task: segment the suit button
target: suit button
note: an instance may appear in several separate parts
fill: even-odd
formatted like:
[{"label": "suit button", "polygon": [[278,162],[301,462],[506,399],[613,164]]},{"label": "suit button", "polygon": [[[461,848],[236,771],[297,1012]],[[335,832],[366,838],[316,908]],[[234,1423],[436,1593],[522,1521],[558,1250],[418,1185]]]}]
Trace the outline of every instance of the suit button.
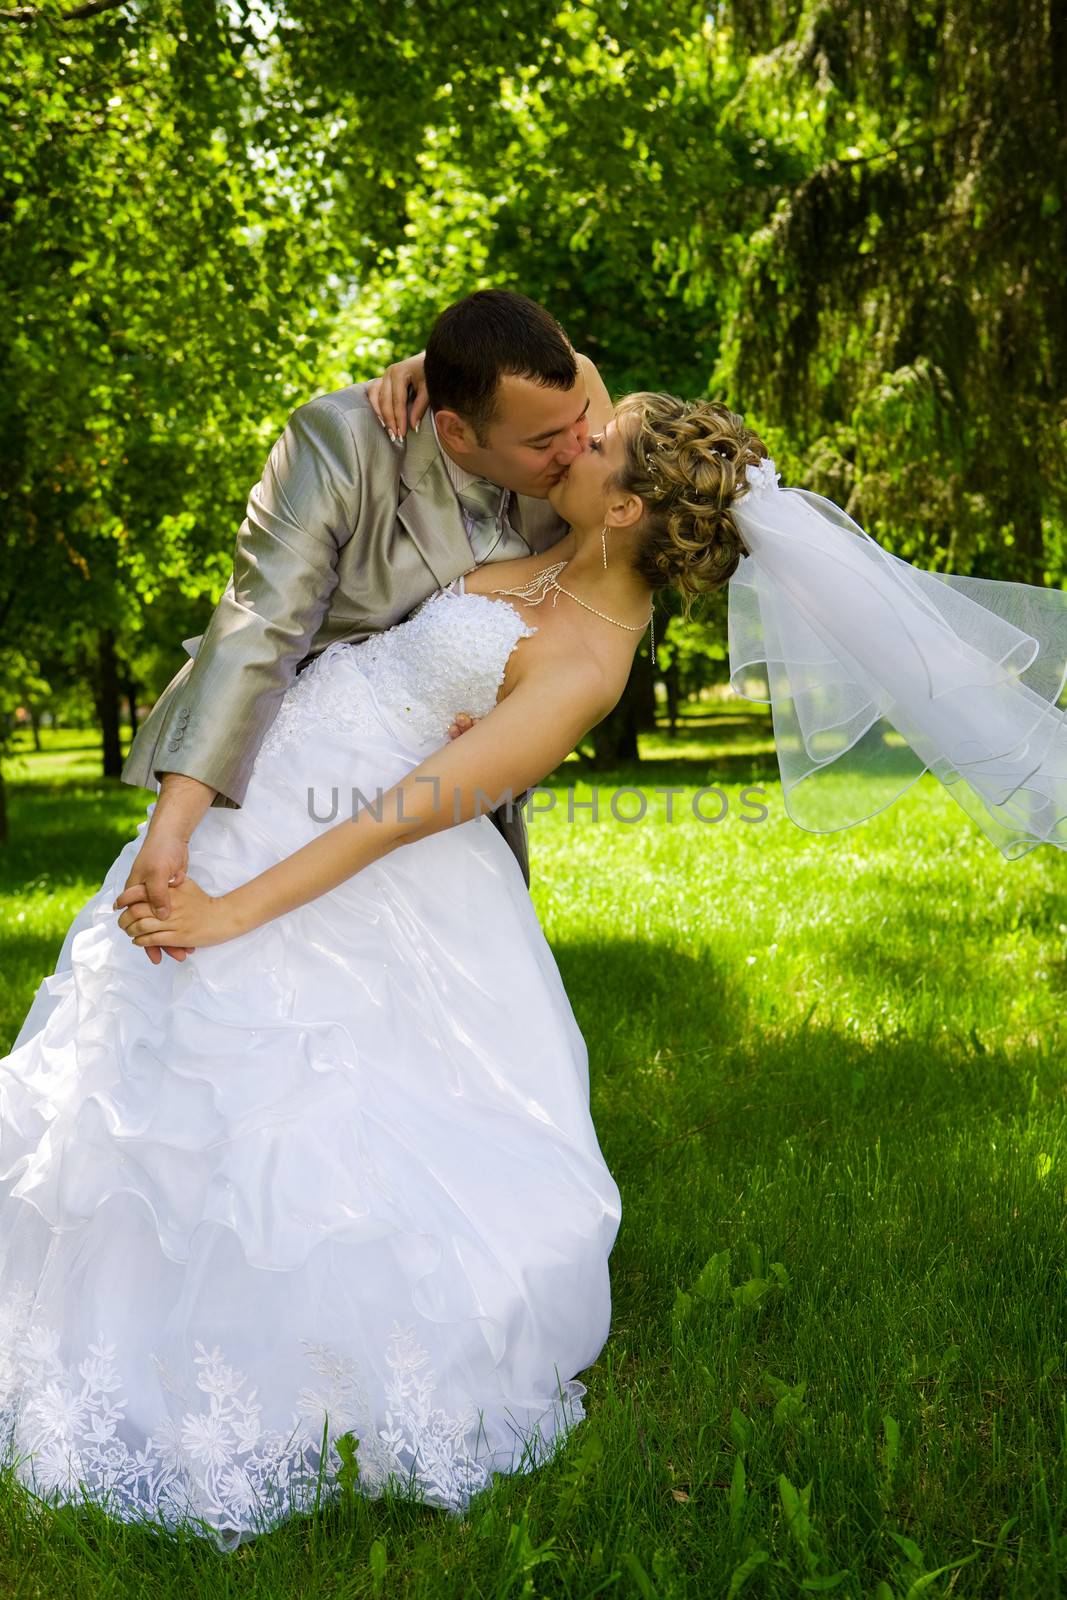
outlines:
[{"label": "suit button", "polygon": [[177,751],[180,746],[180,740],[175,741],[171,741],[166,748],[171,751]]}]

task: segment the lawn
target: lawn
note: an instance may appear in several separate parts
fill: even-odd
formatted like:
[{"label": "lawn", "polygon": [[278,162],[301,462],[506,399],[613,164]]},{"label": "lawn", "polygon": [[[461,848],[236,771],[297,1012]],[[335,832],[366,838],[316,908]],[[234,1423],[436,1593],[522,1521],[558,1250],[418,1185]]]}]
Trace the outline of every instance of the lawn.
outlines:
[{"label": "lawn", "polygon": [[[612,1258],[612,1333],[598,1362],[583,1373],[588,1415],[557,1459],[532,1475],[498,1480],[461,1521],[423,1507],[351,1497],[228,1555],[70,1510],[34,1514],[10,1480],[0,1494],[0,1596],[217,1596],[594,1597],[774,1596],[826,1591],[873,1600],[919,1595],[1054,1597],[1067,1593],[1064,990],[1067,986],[1067,862],[1050,848],[1007,863],[929,774],[890,809],[857,828],[821,837],[799,830],[783,813],[768,720],[728,701],[693,711],[675,739],[645,734],[639,766],[597,775],[599,818],[590,815],[590,774],[572,758],[550,782],[556,806],[530,821],[533,898],[590,1049],[592,1111],[603,1153],[623,1192],[623,1221]],[[41,753],[9,765],[11,841],[0,853],[0,1041],[8,1050],[38,984],[52,968],[68,923],[142,819],[151,795],[101,778],[89,735],[54,733]],[[712,784],[724,791],[727,815],[716,824],[692,816],[691,794]],[[648,796],[644,820],[615,821],[609,796],[625,784]],[[760,784],[766,819],[746,823],[741,791]],[[682,785],[667,823],[661,786]],[[638,811],[632,793],[617,801],[620,815]]]}]

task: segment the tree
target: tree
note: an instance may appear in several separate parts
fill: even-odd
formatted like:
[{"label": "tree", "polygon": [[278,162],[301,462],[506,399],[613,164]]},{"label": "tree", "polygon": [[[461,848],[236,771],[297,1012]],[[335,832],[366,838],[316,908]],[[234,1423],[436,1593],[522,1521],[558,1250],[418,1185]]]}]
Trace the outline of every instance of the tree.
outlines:
[{"label": "tree", "polygon": [[[829,0],[510,0],[505,14],[428,0],[418,8],[332,0],[11,7],[0,16],[7,146],[0,196],[0,622],[17,639],[55,615],[98,632],[93,658],[114,684],[100,693],[101,715],[113,722],[121,675],[158,641],[150,624],[165,606],[199,608],[205,618],[227,575],[246,493],[287,413],[317,391],[370,375],[422,342],[441,307],[470,289],[493,283],[521,287],[554,311],[617,392],[648,387],[717,396],[742,413],[773,451],[785,482],[801,482],[843,503],[871,533],[908,560],[996,577],[1062,582],[1065,462],[1063,257],[1067,23],[1053,6],[885,2],[863,11]],[[725,657],[721,596],[687,623],[670,615],[691,685]],[[619,714],[597,739],[596,760],[633,750],[650,705],[647,640]],[[675,602],[660,597],[661,638]]]},{"label": "tree", "polygon": [[21,8],[0,18],[6,156],[0,192],[0,626],[15,639],[60,616],[68,633],[90,628],[96,636],[86,653],[103,724],[105,774],[119,772],[118,713],[121,678],[153,604],[168,585],[212,603],[225,582],[232,542],[248,490],[286,413],[317,382],[315,328],[332,305],[330,238],[293,225],[327,197],[312,151],[320,129],[308,128],[298,161],[288,168],[280,155],[295,116],[284,75],[267,71],[274,47],[249,10],[230,22],[213,5],[191,2],[176,8],[149,4],[135,15],[103,6]]},{"label": "tree", "polygon": [[[784,427],[787,463],[812,486],[839,499],[868,530],[907,558],[946,569],[1035,583],[1062,583],[1065,567],[1067,309],[1062,290],[1067,162],[1067,15],[1047,4],[934,3],[918,8],[891,1],[859,9],[835,0],[753,5],[741,0],[716,11],[733,55],[748,62],[747,106],[803,155],[806,171],[738,241],[737,271],[725,284],[698,276],[695,293],[724,292],[724,342],[713,382],[726,392],[755,396],[759,411]],[[693,228],[693,253],[702,254],[702,223]]]}]

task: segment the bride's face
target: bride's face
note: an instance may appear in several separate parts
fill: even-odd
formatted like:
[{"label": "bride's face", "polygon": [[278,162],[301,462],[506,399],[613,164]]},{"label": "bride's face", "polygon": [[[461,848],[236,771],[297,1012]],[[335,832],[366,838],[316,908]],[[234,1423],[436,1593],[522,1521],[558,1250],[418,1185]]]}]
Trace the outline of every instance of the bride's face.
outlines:
[{"label": "bride's face", "polygon": [[637,498],[609,486],[612,476],[623,468],[625,459],[624,441],[613,417],[601,432],[589,435],[581,452],[571,463],[559,480],[548,492],[547,498],[557,513],[573,527],[598,530],[606,523],[625,515],[627,506]]}]

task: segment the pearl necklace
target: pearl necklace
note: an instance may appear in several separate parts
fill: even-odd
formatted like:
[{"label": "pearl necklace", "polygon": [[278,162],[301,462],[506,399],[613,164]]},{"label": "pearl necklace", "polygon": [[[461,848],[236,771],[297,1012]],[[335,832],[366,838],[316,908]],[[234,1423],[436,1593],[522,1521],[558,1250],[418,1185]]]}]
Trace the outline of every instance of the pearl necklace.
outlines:
[{"label": "pearl necklace", "polygon": [[540,603],[554,589],[553,606],[557,603],[559,593],[563,593],[587,610],[616,625],[631,631],[643,631],[646,626],[652,625],[651,642],[651,659],[654,666],[656,662],[654,632],[654,606],[651,607],[648,622],[640,624],[627,624],[607,615],[562,586],[556,580],[556,575],[570,563],[566,559],[542,569],[523,585],[518,587],[492,589],[489,593],[516,595],[531,604]]}]

